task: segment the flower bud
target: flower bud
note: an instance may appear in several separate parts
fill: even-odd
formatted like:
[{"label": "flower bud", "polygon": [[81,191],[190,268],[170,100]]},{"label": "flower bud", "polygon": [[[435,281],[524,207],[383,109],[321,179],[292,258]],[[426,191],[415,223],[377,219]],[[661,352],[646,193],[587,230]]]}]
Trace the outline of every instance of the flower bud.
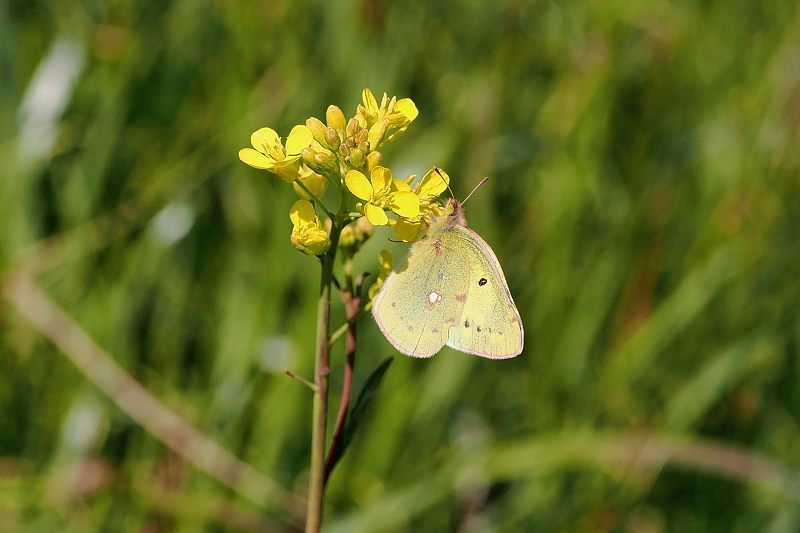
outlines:
[{"label": "flower bud", "polygon": [[367,164],[367,170],[371,172],[374,168],[381,165],[382,161],[382,156],[380,152],[376,151],[370,151],[366,158]]},{"label": "flower bud", "polygon": [[337,170],[337,163],[335,158],[331,153],[320,152],[315,155],[314,160],[317,165],[322,168],[329,171],[333,171]]},{"label": "flower bud", "polygon": [[377,147],[383,138],[385,134],[388,127],[388,121],[385,119],[378,121],[369,129],[368,140],[371,146]]},{"label": "flower bud", "polygon": [[336,130],[332,127],[328,127],[325,132],[324,140],[327,145],[332,148],[336,146],[340,143],[340,138]]},{"label": "flower bud", "polygon": [[317,164],[315,160],[315,157],[318,153],[312,149],[308,147],[301,150],[301,155],[304,162],[308,166],[313,169],[317,168]]},{"label": "flower bud", "polygon": [[362,166],[365,160],[364,152],[357,148],[352,150],[351,150],[349,158],[349,165],[354,168],[358,168]]},{"label": "flower bud", "polygon": [[343,157],[347,157],[349,155],[350,151],[349,147],[344,143],[341,143],[338,150],[339,154]]},{"label": "flower bud", "polygon": [[374,227],[364,215],[352,223],[343,228],[339,240],[339,245],[350,250],[350,255],[355,254],[362,245],[374,233]]},{"label": "flower bud", "polygon": [[334,105],[330,105],[327,109],[326,114],[327,125],[337,131],[344,131],[346,123],[344,114],[340,108]]},{"label": "flower bud", "polygon": [[370,150],[370,143],[365,141],[366,142],[361,142],[358,146],[359,149],[365,153],[368,153]]},{"label": "flower bud", "polygon": [[349,148],[353,148],[356,146],[356,142],[354,137],[350,136],[349,138],[348,136],[345,142],[346,144]]},{"label": "flower bud", "polygon": [[349,137],[354,137],[357,132],[360,128],[358,123],[356,119],[352,118],[351,118],[347,125],[346,134]]},{"label": "flower bud", "polygon": [[360,145],[362,143],[366,141],[368,136],[368,131],[366,128],[362,128],[362,129],[358,131],[355,137],[355,139],[356,143]]},{"label": "flower bud", "polygon": [[324,146],[327,145],[329,146],[326,139],[326,126],[322,122],[322,121],[315,117],[311,117],[306,120],[306,125],[311,132],[313,137],[316,141]]}]

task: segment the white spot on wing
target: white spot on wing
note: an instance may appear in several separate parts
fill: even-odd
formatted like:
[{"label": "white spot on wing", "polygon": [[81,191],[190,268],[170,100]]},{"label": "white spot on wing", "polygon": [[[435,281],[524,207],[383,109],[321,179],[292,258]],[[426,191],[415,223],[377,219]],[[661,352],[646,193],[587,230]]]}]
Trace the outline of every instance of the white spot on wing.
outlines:
[{"label": "white spot on wing", "polygon": [[442,297],[440,294],[435,291],[432,291],[428,296],[428,300],[429,304],[434,304],[440,301],[441,301]]}]

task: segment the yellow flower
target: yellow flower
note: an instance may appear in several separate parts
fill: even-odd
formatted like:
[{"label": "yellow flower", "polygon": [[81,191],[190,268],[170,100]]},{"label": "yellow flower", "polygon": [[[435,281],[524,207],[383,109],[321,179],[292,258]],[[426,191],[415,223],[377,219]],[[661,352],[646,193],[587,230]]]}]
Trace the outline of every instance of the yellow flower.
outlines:
[{"label": "yellow flower", "polygon": [[[325,177],[315,172],[304,165],[300,169],[297,178],[317,199],[321,199],[327,189],[328,181]],[[300,198],[307,200],[313,200],[296,182],[293,183],[293,188]]]},{"label": "yellow flower", "polygon": [[436,201],[438,197],[448,186],[450,179],[448,174],[444,171],[435,167],[426,173],[412,189],[411,184],[416,176],[410,176],[403,181],[399,181],[396,185],[412,191],[419,200],[419,216],[413,217],[399,218],[394,225],[396,239],[406,242],[413,242],[424,236],[431,222],[446,215],[443,207]]},{"label": "yellow flower", "polygon": [[366,204],[359,203],[356,207],[364,214],[373,225],[386,225],[389,220],[383,208],[388,208],[402,217],[413,218],[419,216],[419,200],[415,194],[409,190],[399,190],[395,185],[403,182],[399,180],[393,180],[390,169],[377,165],[371,172],[369,181],[364,174],[356,170],[349,170],[345,176],[345,182],[349,190],[360,199],[365,200]]},{"label": "yellow flower", "polygon": [[297,178],[300,167],[299,160],[301,156],[301,151],[312,143],[313,137],[310,129],[304,125],[298,125],[291,130],[284,147],[278,134],[271,128],[262,128],[254,132],[251,136],[251,143],[254,148],[244,148],[239,151],[239,158],[245,163],[255,168],[268,170],[278,175],[281,180],[291,183]]},{"label": "yellow flower", "polygon": [[308,200],[297,200],[292,206],[290,212],[290,219],[293,225],[293,229],[291,235],[291,242],[294,247],[301,251],[310,255],[321,256],[326,252],[330,246],[330,242],[328,233],[316,215],[313,205]]},{"label": "yellow flower", "polygon": [[381,288],[392,269],[392,256],[390,252],[384,249],[380,252],[379,259],[380,271],[377,279],[370,287],[368,291],[369,300],[372,300]]},{"label": "yellow flower", "polygon": [[[362,92],[363,105],[359,105],[357,109],[357,119],[363,128],[370,128],[370,137],[375,137],[379,142],[386,130],[394,132],[386,138],[390,140],[406,130],[408,126],[418,115],[418,111],[413,101],[409,98],[398,99],[394,97],[390,98],[384,92],[380,106],[369,88],[365,88]],[[373,125],[377,125],[377,129],[373,129]],[[386,123],[381,124],[382,120]]]}]

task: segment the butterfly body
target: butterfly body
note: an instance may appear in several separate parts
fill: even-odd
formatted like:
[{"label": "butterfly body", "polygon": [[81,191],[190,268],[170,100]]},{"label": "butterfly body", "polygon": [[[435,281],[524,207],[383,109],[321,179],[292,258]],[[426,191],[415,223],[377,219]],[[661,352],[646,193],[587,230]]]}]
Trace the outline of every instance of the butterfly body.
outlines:
[{"label": "butterfly body", "polygon": [[425,237],[412,245],[408,259],[388,276],[373,305],[373,314],[380,329],[391,343],[402,353],[417,357],[430,357],[446,345],[464,352],[494,359],[514,357],[522,352],[524,335],[522,323],[497,258],[487,243],[467,226],[460,204],[452,199],[452,213],[433,224]]}]

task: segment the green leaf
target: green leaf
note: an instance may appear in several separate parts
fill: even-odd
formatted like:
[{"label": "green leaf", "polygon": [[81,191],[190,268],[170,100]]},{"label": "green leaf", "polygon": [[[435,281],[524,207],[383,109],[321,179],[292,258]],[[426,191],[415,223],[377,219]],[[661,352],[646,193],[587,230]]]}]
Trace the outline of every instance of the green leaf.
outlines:
[{"label": "green leaf", "polygon": [[346,424],[339,457],[343,456],[353,437],[370,404],[383,382],[384,377],[390,366],[393,361],[393,357],[387,357],[375,368],[366,380],[355,402],[349,412]]}]

